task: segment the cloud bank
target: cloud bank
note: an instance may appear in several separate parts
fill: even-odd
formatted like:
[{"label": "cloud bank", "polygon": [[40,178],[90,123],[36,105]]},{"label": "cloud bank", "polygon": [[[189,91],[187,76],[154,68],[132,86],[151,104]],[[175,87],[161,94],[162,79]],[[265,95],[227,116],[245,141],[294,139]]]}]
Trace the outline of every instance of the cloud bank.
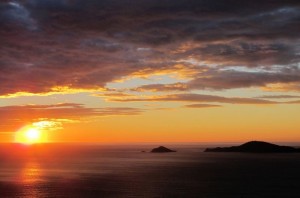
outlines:
[{"label": "cloud bank", "polygon": [[185,72],[182,69],[178,71],[178,64],[188,70],[193,70],[190,82],[165,86],[160,84],[137,88],[137,90],[147,89],[168,91],[173,90],[186,91],[196,89],[224,89],[258,87],[265,87],[271,84],[282,84],[286,90],[299,90],[300,76],[299,62],[300,58],[299,34],[300,20],[300,4],[298,0],[255,1],[221,0],[175,0],[171,1],[165,0],[118,0],[114,1],[108,0],[26,0],[12,1],[6,0],[0,2],[0,96],[21,92],[36,93],[45,93],[50,92],[59,87],[74,89],[95,90],[103,88],[110,82],[139,73],[149,74],[164,71]]}]

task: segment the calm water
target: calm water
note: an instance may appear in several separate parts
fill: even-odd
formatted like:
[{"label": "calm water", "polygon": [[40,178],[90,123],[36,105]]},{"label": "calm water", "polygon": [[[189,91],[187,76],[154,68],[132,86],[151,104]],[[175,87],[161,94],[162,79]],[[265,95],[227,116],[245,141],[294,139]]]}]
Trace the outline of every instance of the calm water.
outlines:
[{"label": "calm water", "polygon": [[73,145],[42,145],[31,147],[23,147],[19,145],[0,145],[0,198],[11,197],[25,198],[44,197],[68,197],[72,198],[81,197],[176,197],[182,198],[187,197],[212,197],[236,197],[240,198],[253,197],[300,197],[300,154],[252,154],[230,153],[203,153],[204,146],[192,145],[187,146],[177,145],[166,145],[173,149],[178,149],[177,153],[169,153],[157,154],[140,152],[144,150],[148,151],[155,146],[151,145],[119,146]]}]

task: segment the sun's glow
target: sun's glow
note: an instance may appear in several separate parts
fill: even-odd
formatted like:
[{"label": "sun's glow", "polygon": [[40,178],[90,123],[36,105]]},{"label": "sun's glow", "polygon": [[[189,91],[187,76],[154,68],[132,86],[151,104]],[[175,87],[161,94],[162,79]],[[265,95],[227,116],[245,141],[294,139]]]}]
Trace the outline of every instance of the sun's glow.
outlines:
[{"label": "sun's glow", "polygon": [[35,142],[39,140],[40,136],[40,131],[36,130],[38,129],[33,128],[31,129],[30,129],[27,131],[26,131],[25,135],[28,140],[28,141],[33,142]]},{"label": "sun's glow", "polygon": [[25,127],[16,132],[15,138],[15,142],[25,144],[31,145],[32,144],[47,142],[47,135],[45,131],[40,130],[37,128],[30,126],[26,126],[28,127]]}]

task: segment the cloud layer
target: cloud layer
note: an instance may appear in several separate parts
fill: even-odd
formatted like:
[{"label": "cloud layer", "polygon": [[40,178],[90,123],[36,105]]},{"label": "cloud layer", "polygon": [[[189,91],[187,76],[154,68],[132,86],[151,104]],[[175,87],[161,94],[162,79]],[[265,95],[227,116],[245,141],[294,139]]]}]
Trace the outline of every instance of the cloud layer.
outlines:
[{"label": "cloud layer", "polygon": [[[171,2],[167,0],[142,0],[138,1],[128,0],[104,0],[100,1],[94,0],[29,0],[9,1],[0,1],[0,96],[19,92],[42,93],[50,92],[59,87],[66,87],[74,89],[101,89],[109,82],[140,73],[149,74],[163,71],[183,73],[187,70],[192,70],[191,81],[183,84],[162,85],[158,82],[156,86],[139,88],[141,89],[174,90],[211,89],[223,89],[256,87],[267,86],[274,83],[286,84],[285,89],[299,90],[300,76],[299,66],[300,54],[299,38],[300,16],[300,2],[296,0],[260,1],[255,0],[250,2],[231,0],[175,0]],[[178,64],[185,69],[178,70]]]}]

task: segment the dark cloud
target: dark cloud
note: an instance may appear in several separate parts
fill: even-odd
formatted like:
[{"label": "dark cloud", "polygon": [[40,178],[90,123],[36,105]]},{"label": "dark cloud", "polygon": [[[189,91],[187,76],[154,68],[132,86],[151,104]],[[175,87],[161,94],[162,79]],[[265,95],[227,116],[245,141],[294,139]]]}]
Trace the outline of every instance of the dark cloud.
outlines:
[{"label": "dark cloud", "polygon": [[220,105],[206,104],[188,104],[190,105],[186,105],[183,107],[190,108],[204,108],[219,107],[223,107]]},{"label": "dark cloud", "polygon": [[212,95],[194,94],[171,94],[173,95],[155,96],[143,98],[131,98],[113,99],[113,101],[124,102],[131,102],[156,101],[173,101],[192,102],[214,102],[218,103],[239,104],[277,104],[277,102],[267,100],[251,98],[229,97],[225,97]]},{"label": "dark cloud", "polygon": [[300,100],[294,100],[296,101],[283,102],[283,104],[300,104]]},{"label": "dark cloud", "polygon": [[296,98],[300,98],[300,96],[294,95],[261,95],[263,96],[259,96],[255,98],[271,99],[287,99]]},{"label": "dark cloud", "polygon": [[[223,71],[218,70],[226,66],[240,66],[251,67],[266,66],[271,68],[275,65],[286,67],[299,64],[300,3],[296,0],[239,1],[235,0],[142,0],[138,1],[128,0],[98,0],[29,0],[9,1],[0,1],[0,95],[5,95],[20,92],[43,93],[52,91],[54,87],[68,87],[76,89],[97,89],[105,87],[107,83],[141,71],[157,71],[169,69],[177,70],[175,66],[180,60],[184,66],[189,67],[183,60],[192,59],[216,66],[210,79],[204,81],[198,77],[188,85],[193,88],[210,87],[215,88],[222,87],[227,88],[255,86],[259,86],[272,81],[279,81],[286,74],[266,75],[270,80],[266,82],[260,79],[266,76],[258,74],[254,77],[257,83],[251,81],[253,74],[240,73],[241,79],[236,79],[237,72]],[[225,86],[217,85],[216,79],[225,82]],[[235,82],[242,81],[243,76],[246,80],[238,86]],[[297,76],[290,76],[292,81]],[[284,84],[290,80],[282,80]],[[236,81],[232,82],[232,76]]]},{"label": "dark cloud", "polygon": [[16,29],[17,28],[24,28],[28,30],[36,30],[36,22],[32,17],[30,11],[23,5],[14,1],[9,1],[5,3],[0,3],[0,17],[1,15],[0,21],[0,25],[5,27],[9,29],[11,27],[12,29],[14,25]]},{"label": "dark cloud", "polygon": [[285,68],[278,71],[265,71],[267,70],[261,71],[254,71],[250,72],[233,70],[213,71],[206,73],[207,76],[201,75],[188,83],[188,87],[191,89],[224,89],[239,88],[260,87],[264,87],[269,84],[280,83],[300,83],[300,70],[297,68],[289,69]]},{"label": "dark cloud", "polygon": [[145,91],[158,92],[162,92],[167,91],[165,92],[174,91],[184,91],[188,90],[188,88],[187,84],[183,83],[176,83],[172,84],[155,84],[143,85],[139,87],[131,89],[131,91],[143,92]]},{"label": "dark cloud", "polygon": [[270,66],[274,64],[283,65],[296,63],[300,62],[299,47],[297,43],[291,44],[293,43],[275,42],[260,43],[252,42],[240,42],[233,41],[235,42],[225,42],[221,44],[208,44],[202,47],[194,48],[189,51],[187,51],[182,55],[187,56],[196,58],[194,59],[204,60],[207,62],[214,62],[224,66],[246,66],[250,67],[263,66]]},{"label": "dark cloud", "polygon": [[156,84],[144,85],[130,90],[133,91],[164,91],[178,91],[199,90],[203,89],[216,90],[228,89],[239,88],[262,87],[266,87],[271,84],[281,84],[300,83],[300,69],[297,67],[287,67],[275,67],[275,69],[265,68],[259,68],[252,70],[248,71],[244,68],[235,67],[226,69],[207,69],[207,71],[196,74],[193,79],[185,83],[163,84]]},{"label": "dark cloud", "polygon": [[45,105],[35,105],[13,106],[6,106],[0,107],[0,126],[3,131],[15,130],[22,126],[26,124],[30,124],[34,122],[42,120],[63,119],[73,120],[74,121],[79,120],[83,120],[89,118],[101,116],[126,115],[136,115],[142,113],[142,109],[132,108],[117,107],[95,108],[90,108],[86,107],[81,104],[73,103],[61,103],[63,104]]}]

